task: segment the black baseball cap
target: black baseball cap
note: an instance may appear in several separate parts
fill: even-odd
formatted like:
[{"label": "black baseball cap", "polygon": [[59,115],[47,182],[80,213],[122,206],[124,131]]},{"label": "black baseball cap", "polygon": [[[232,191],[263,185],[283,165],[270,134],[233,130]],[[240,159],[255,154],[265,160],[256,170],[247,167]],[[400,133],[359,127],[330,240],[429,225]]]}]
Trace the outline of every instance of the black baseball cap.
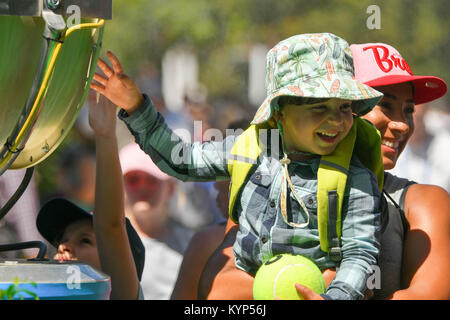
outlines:
[{"label": "black baseball cap", "polygon": [[[68,200],[63,198],[55,198],[45,203],[41,208],[36,219],[36,225],[39,232],[48,242],[57,247],[67,226],[76,221],[83,219],[93,219],[93,213],[85,210]],[[126,222],[126,228],[130,246],[134,260],[139,281],[141,280],[145,259],[145,249],[141,240],[128,218],[125,218]]]}]

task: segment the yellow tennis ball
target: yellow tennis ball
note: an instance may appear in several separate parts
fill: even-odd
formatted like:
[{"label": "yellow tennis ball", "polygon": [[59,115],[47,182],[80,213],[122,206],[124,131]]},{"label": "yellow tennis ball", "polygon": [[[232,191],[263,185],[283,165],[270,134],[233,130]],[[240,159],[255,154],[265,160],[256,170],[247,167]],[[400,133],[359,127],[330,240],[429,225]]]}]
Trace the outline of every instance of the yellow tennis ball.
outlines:
[{"label": "yellow tennis ball", "polygon": [[295,287],[296,283],[303,285],[311,289],[318,294],[325,294],[325,282],[320,270],[314,262],[304,256],[287,254],[281,254],[271,258],[262,265],[258,270],[255,276],[253,286],[253,295],[255,300],[272,300],[276,298],[283,300],[304,300],[304,297],[298,293]]}]

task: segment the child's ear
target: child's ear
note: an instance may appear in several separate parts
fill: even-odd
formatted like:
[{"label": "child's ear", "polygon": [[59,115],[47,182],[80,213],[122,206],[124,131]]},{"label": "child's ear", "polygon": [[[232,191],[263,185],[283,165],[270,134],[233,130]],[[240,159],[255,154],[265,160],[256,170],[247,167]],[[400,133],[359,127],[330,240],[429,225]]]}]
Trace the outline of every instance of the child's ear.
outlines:
[{"label": "child's ear", "polygon": [[272,128],[277,128],[277,125],[278,121],[282,119],[282,116],[280,112],[278,111],[276,112],[274,112],[272,116],[268,121],[268,125]]},{"label": "child's ear", "polygon": [[283,115],[282,111],[278,111],[280,110],[276,111],[273,114],[272,119],[276,122],[280,121],[278,120],[283,120]]}]

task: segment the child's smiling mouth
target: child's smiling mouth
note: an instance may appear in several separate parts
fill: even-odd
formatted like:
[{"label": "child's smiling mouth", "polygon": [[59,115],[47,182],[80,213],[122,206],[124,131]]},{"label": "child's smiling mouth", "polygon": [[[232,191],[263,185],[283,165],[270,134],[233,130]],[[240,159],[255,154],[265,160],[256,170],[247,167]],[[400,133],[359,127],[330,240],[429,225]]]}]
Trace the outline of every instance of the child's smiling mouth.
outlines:
[{"label": "child's smiling mouth", "polygon": [[323,141],[328,143],[332,143],[336,141],[339,134],[339,132],[333,131],[335,132],[327,131],[319,131],[321,132],[316,132],[316,135]]}]

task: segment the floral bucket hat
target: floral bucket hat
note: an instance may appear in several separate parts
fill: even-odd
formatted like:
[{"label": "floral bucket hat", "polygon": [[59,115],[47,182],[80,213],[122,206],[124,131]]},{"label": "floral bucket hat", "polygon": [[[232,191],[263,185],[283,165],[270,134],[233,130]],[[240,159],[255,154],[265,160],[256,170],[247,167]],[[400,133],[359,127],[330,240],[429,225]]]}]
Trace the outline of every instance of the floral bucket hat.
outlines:
[{"label": "floral bucket hat", "polygon": [[278,107],[277,101],[280,96],[287,96],[313,98],[337,98],[355,101],[352,104],[353,112],[360,116],[370,111],[382,97],[383,94],[355,79],[352,54],[347,42],[332,33],[321,33],[317,34],[304,34],[293,36],[280,42],[268,52],[266,60],[266,84],[267,96],[255,115],[252,124],[262,124],[271,118],[274,108]]}]

